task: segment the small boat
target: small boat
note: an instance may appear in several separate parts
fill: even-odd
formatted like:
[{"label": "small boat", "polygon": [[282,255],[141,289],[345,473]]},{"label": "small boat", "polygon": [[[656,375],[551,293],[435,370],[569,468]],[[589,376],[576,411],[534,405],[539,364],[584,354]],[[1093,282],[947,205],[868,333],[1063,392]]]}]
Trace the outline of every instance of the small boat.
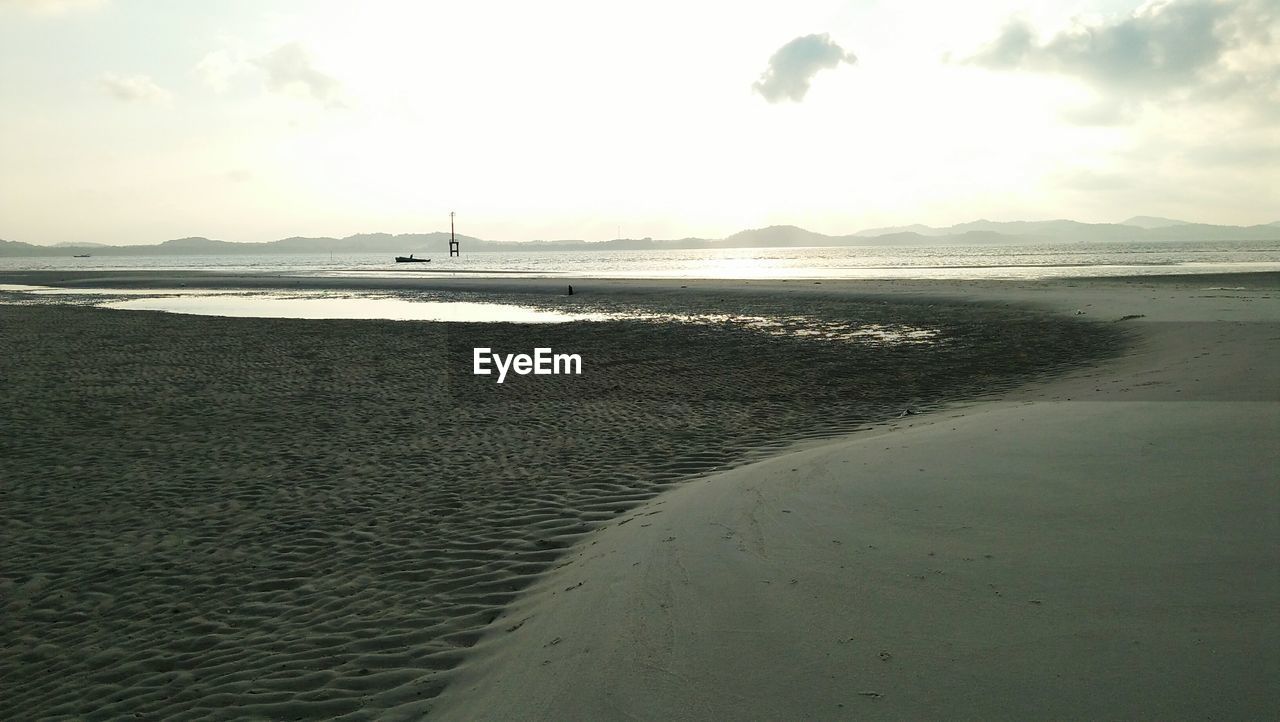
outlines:
[{"label": "small boat", "polygon": [[91,257],[91,254],[77,254],[72,256],[75,258],[87,258]]},{"label": "small boat", "polygon": [[424,259],[416,258],[411,253],[409,257],[400,256],[396,256],[395,261],[399,263],[414,262],[418,263],[425,262],[430,262],[430,259]]}]

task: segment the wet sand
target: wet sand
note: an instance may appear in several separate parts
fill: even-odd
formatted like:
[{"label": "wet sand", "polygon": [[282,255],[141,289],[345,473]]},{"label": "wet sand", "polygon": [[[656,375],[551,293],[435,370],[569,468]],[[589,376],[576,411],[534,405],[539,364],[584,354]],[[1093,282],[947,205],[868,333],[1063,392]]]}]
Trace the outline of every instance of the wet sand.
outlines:
[{"label": "wet sand", "polygon": [[645,504],[574,550],[571,562],[538,582],[494,624],[435,708],[442,719],[894,719],[1260,719],[1279,710],[1280,630],[1274,613],[1280,598],[1280,289],[1274,276],[988,285],[943,289],[915,283],[884,290],[901,296],[935,292],[1027,304],[1129,325],[1138,339],[1122,357],[980,403],[961,405],[695,481]]},{"label": "wet sand", "polygon": [[[1080,397],[1134,392],[1167,409],[1174,391],[1144,381],[1182,382],[1186,374],[1227,376],[1228,360],[1174,355],[1219,334],[1253,376],[1181,389],[1224,411],[1189,417],[1238,440],[1241,396],[1266,402],[1253,434],[1276,429],[1262,360],[1274,354],[1275,277],[1232,279],[1243,291],[1204,291],[1203,283],[1109,281],[1035,283],[575,281],[574,307],[795,315],[941,329],[943,343],[890,345],[762,333],[743,324],[607,323],[540,326],[204,318],[71,307],[0,306],[3,388],[0,508],[6,558],[2,569],[4,716],[415,717],[430,711],[458,718],[613,716],[843,715],[841,704],[875,701],[886,716],[1027,710],[1025,686],[983,687],[984,667],[913,666],[887,648],[906,676],[948,690],[965,683],[974,693],[964,698],[919,697],[830,662],[832,650],[808,635],[838,617],[854,639],[889,608],[901,625],[878,628],[915,637],[933,655],[956,640],[911,630],[928,617],[973,636],[1005,615],[963,595],[947,598],[906,583],[926,562],[910,556],[922,545],[956,563],[955,505],[980,508],[990,554],[1010,567],[987,583],[1008,587],[1049,572],[1008,552],[1026,547],[1039,509],[1079,497],[1123,520],[1128,496],[1112,487],[1127,478],[1158,484],[1160,475],[1103,463],[1083,484],[1055,424],[1115,440],[1120,415],[1081,412]],[[583,377],[522,377],[500,386],[469,373],[475,345],[522,351],[543,345],[584,355]],[[8,274],[0,282],[74,286],[268,288],[334,281],[154,274]],[[1139,530],[1120,525],[1088,560],[1118,570],[1106,590],[1123,601],[1155,557],[1128,561],[1118,550],[1186,520],[1155,515]],[[433,279],[409,285],[562,307],[558,279]],[[986,443],[1015,456],[1036,475],[1078,484],[1074,495],[1035,486],[1002,506],[982,501],[1010,494]],[[1241,525],[1247,544],[1224,579],[1265,558],[1266,524],[1224,503],[1211,521]],[[1274,447],[1256,443],[1220,476],[1230,482],[1271,464]],[[857,571],[793,599],[801,571],[829,576],[842,564]],[[1262,585],[1239,602],[1246,628],[1264,636],[1256,608],[1273,589]],[[1255,483],[1238,491],[1274,521],[1275,491]],[[1275,669],[1275,659],[1230,644],[1206,631],[1252,668]],[[967,486],[927,469],[977,463]],[[1158,425],[1178,415],[1133,410],[1134,418]],[[1156,614],[1147,638],[1161,639],[1173,622]],[[403,282],[361,278],[359,287],[402,289]],[[1001,420],[1001,437],[984,426],[995,412],[1026,416]],[[862,546],[894,550],[868,568]],[[875,681],[877,696],[832,696]],[[1184,483],[1198,509],[1210,490]],[[1124,444],[1105,459],[1141,458]],[[1034,656],[1059,654],[1041,635]],[[743,660],[759,665],[760,675],[738,675]],[[851,463],[871,469],[855,475],[832,472]],[[1002,518],[1020,519],[1027,528],[1000,529]],[[964,707],[982,694],[996,707]],[[916,525],[904,505],[927,509]]]}]

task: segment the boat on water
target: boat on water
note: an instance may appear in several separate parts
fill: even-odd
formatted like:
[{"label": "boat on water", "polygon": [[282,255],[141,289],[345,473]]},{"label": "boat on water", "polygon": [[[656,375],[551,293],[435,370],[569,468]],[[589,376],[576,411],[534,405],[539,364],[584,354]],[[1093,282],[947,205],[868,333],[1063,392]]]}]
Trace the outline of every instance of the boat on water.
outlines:
[{"label": "boat on water", "polygon": [[[450,212],[450,229],[449,252],[450,257],[459,256],[459,246],[454,229],[454,213]],[[396,256],[394,260],[398,263],[419,263],[430,262],[430,258],[416,258],[412,253],[408,256]]]},{"label": "boat on water", "polygon": [[91,254],[77,254],[72,256],[75,258],[87,258],[91,257]]}]

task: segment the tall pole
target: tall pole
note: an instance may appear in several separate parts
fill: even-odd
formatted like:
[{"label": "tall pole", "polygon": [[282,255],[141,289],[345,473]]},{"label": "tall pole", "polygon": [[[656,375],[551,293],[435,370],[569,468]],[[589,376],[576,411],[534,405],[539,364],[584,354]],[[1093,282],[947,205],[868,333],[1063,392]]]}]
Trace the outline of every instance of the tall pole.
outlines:
[{"label": "tall pole", "polygon": [[457,242],[454,227],[454,217],[455,213],[452,210],[450,214],[451,232],[451,236],[449,244],[449,253],[450,257],[456,256],[460,256],[459,243]]}]

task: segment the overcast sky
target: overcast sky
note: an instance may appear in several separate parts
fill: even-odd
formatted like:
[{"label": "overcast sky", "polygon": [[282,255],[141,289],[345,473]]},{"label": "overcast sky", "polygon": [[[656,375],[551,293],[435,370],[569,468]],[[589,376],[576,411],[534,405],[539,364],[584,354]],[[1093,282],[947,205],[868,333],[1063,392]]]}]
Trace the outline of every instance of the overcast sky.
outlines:
[{"label": "overcast sky", "polygon": [[747,228],[786,223],[834,234],[892,224],[1059,218],[1116,222],[1136,213],[1242,225],[1280,220],[1280,0],[1229,0],[1000,2],[822,1],[784,3],[528,1],[474,3],[349,1],[0,0],[0,238],[31,242],[151,243],[191,235],[252,242],[289,236],[446,230],[449,210],[457,210],[460,233],[495,239],[723,236]]}]

